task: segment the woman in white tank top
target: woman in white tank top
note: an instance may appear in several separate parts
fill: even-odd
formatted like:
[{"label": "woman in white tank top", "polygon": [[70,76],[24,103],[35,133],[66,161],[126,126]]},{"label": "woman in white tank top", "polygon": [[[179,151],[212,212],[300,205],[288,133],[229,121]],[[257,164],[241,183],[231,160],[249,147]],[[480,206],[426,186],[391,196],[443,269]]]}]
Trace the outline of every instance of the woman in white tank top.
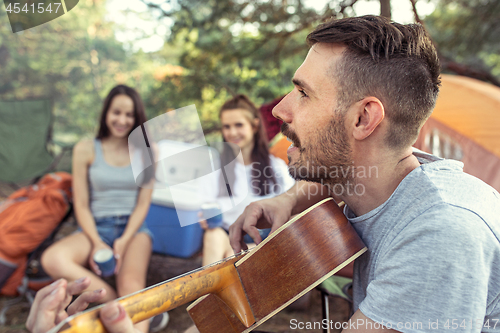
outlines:
[{"label": "woman in white tank top", "polygon": [[[205,229],[203,248],[203,265],[207,265],[222,259],[233,254],[229,241],[228,230],[249,203],[255,201],[279,195],[292,187],[295,182],[288,173],[288,168],[285,162],[269,153],[267,137],[259,111],[246,95],[237,95],[224,103],[220,110],[219,116],[221,123],[223,140],[229,144],[225,145],[221,157],[221,162],[224,167],[227,181],[221,177],[217,183],[207,184],[203,187],[203,198],[207,202],[217,203],[222,212],[222,221],[220,226],[212,228],[204,221],[200,222],[203,229]],[[235,159],[235,152],[229,148],[229,145],[239,149],[243,161],[232,163]],[[267,237],[269,229],[260,234]],[[252,243],[251,238],[247,242]]]},{"label": "woman in white tank top", "polygon": [[[152,234],[143,223],[150,206],[152,189],[137,187],[132,171],[128,145],[128,136],[132,130],[146,121],[143,103],[138,93],[130,87],[119,85],[112,89],[104,101],[98,133],[95,140],[82,140],[75,147],[73,153],[73,189],[75,214],[79,227],[79,231],[62,239],[47,249],[42,257],[43,268],[52,277],[88,284],[87,290],[98,290],[102,297],[100,301],[105,302],[143,289],[146,285],[146,276],[152,249]],[[107,248],[113,250],[116,262],[115,270],[116,290],[101,278],[101,272],[92,257],[96,251]],[[142,332],[148,332],[149,321],[144,321],[135,326]]]}]

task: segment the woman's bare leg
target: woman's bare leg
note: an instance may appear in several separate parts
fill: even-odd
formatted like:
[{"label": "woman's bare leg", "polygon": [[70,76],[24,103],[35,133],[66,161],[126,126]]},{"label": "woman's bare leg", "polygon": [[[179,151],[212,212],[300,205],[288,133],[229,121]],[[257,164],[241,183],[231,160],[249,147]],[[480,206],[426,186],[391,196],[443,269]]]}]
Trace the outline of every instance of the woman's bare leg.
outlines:
[{"label": "woman's bare leg", "polygon": [[91,243],[87,236],[84,233],[80,232],[68,236],[53,244],[44,251],[41,258],[41,263],[46,273],[55,279],[63,278],[71,282],[83,277],[90,277],[91,283],[87,290],[95,290],[103,288],[106,289],[106,296],[100,301],[104,303],[116,298],[116,292],[112,287],[91,271],[87,269],[89,256],[92,248]]},{"label": "woman's bare leg", "polygon": [[[122,265],[116,279],[118,296],[124,296],[145,288],[148,268],[152,249],[152,245],[151,238],[145,233],[137,233],[131,240],[124,254]],[[143,332],[147,333],[149,328],[149,320],[145,320],[135,325],[136,328]]]},{"label": "woman's bare leg", "polygon": [[205,230],[203,242],[203,252],[202,265],[205,266],[213,263],[232,255],[233,253],[232,249],[229,242],[229,238],[226,232],[222,228],[218,227],[218,228],[209,229]]},{"label": "woman's bare leg", "polygon": [[[219,227],[219,228],[210,229],[206,229],[204,234],[203,245],[203,252],[202,265],[205,266],[223,259],[232,255],[233,255],[233,251],[231,247],[229,242],[229,238],[227,234],[223,229]],[[194,324],[187,329],[184,333],[199,333],[199,331]]]}]

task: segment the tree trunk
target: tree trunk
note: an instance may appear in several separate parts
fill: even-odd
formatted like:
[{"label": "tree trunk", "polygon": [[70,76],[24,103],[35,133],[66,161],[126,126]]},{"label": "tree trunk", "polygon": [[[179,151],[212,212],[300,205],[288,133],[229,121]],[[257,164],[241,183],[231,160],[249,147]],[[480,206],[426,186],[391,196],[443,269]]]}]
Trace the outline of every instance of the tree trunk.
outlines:
[{"label": "tree trunk", "polygon": [[391,11],[390,0],[380,0],[381,16],[388,17],[386,18],[391,19]]}]

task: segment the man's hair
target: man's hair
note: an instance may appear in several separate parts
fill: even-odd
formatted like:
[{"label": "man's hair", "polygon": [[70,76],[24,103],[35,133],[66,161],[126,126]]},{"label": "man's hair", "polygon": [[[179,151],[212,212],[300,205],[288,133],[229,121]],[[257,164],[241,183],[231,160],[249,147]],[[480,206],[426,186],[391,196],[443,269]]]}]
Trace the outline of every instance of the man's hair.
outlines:
[{"label": "man's hair", "polygon": [[393,148],[403,148],[413,144],[422,125],[432,112],[438,95],[440,82],[439,78],[440,68],[438,56],[430,38],[421,24],[401,25],[382,17],[367,15],[369,16],[356,17],[330,21],[319,26],[307,36],[307,42],[311,46],[317,43],[333,43],[345,45],[346,49],[332,73],[339,87],[338,98],[339,105],[345,107],[368,96],[378,97],[384,105],[386,116],[390,123],[388,135],[386,139],[388,145]]}]

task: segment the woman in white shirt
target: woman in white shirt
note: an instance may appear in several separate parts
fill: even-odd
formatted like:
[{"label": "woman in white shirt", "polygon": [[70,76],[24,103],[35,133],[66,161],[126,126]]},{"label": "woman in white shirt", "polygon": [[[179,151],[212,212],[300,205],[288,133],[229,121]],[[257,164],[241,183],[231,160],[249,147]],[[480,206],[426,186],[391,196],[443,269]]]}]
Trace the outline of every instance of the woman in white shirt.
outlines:
[{"label": "woman in white shirt", "polygon": [[[221,155],[221,161],[225,171],[225,179],[219,177],[218,184],[212,184],[204,188],[205,201],[214,201],[220,206],[222,213],[222,223],[220,227],[209,228],[206,221],[200,221],[201,225],[205,230],[203,248],[203,266],[207,265],[220,260],[231,255],[233,252],[229,242],[228,231],[229,227],[238,217],[250,202],[279,195],[293,186],[294,180],[290,177],[286,163],[282,160],[273,156],[269,152],[267,138],[259,110],[245,95],[238,95],[224,103],[219,114],[222,130],[223,140],[233,147],[237,146],[241,152],[242,159],[235,159],[238,153],[226,146]],[[267,236],[264,230],[262,236]]]}]

